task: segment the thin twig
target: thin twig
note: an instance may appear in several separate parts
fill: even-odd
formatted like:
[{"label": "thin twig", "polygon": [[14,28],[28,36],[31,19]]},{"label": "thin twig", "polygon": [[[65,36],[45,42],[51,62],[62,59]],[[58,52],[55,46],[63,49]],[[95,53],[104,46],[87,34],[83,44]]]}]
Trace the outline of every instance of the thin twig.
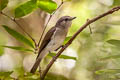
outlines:
[{"label": "thin twig", "polygon": [[42,75],[41,80],[44,80],[45,77],[51,67],[56,60],[61,54],[73,41],[79,34],[81,32],[89,25],[94,22],[108,15],[113,13],[114,12],[119,10],[120,8],[120,6],[116,7],[112,9],[107,12],[100,15],[88,21],[82,26],[81,27],[72,37],[64,46],[56,55],[56,57],[55,55],[47,66]]},{"label": "thin twig", "polygon": [[90,34],[92,34],[92,30],[90,24],[89,26]]},{"label": "thin twig", "polygon": [[14,19],[16,18],[13,18],[2,12],[0,12],[1,14],[7,17],[12,21],[16,23],[21,30],[26,34],[27,34],[28,38],[29,36],[35,44],[36,46],[36,42],[35,39],[33,39],[31,35],[25,31],[21,25]]},{"label": "thin twig", "polygon": [[44,33],[50,20],[52,16],[51,14],[44,28],[40,38],[38,44],[39,47],[40,45],[40,43],[42,39]]},{"label": "thin twig", "polygon": [[40,45],[40,43],[42,39],[44,33],[47,27],[47,26],[49,23],[51,19],[56,12],[63,4],[64,3],[63,0],[62,1],[61,3],[56,10],[51,14],[44,28],[40,38],[38,44],[39,47]]},{"label": "thin twig", "polygon": [[63,5],[64,1],[62,0],[60,1],[62,1],[60,5],[58,7],[52,14],[53,16],[59,8]]},{"label": "thin twig", "polygon": [[[92,34],[92,30],[90,25],[89,24],[89,29],[91,34]],[[89,21],[89,19],[86,20]]]}]

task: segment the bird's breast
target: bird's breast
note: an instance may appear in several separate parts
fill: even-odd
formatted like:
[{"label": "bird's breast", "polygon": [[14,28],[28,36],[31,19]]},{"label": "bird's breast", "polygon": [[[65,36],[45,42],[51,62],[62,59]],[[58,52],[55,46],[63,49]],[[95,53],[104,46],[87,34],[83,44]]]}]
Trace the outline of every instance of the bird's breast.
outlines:
[{"label": "bird's breast", "polygon": [[48,44],[50,49],[51,47],[52,49],[50,50],[55,50],[57,48],[62,45],[66,37],[67,33],[67,31],[63,30],[58,28],[58,30],[57,28],[53,35],[49,44]]},{"label": "bird's breast", "polygon": [[57,43],[62,45],[63,42],[66,37],[67,33],[67,31],[59,29],[57,29],[55,34],[54,37],[55,42],[57,45]]}]

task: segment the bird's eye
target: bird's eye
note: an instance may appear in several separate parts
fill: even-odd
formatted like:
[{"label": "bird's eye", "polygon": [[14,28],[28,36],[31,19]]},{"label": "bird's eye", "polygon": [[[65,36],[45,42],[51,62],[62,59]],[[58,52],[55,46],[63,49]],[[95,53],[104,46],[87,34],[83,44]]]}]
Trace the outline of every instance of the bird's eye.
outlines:
[{"label": "bird's eye", "polygon": [[68,21],[68,19],[65,19],[65,21]]}]

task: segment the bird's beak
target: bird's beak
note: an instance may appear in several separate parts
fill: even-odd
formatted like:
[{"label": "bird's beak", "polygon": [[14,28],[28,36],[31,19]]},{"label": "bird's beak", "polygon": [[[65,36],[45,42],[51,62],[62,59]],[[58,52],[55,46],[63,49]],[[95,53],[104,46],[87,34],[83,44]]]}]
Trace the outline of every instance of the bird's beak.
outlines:
[{"label": "bird's beak", "polygon": [[73,20],[77,17],[73,17],[69,20]]}]

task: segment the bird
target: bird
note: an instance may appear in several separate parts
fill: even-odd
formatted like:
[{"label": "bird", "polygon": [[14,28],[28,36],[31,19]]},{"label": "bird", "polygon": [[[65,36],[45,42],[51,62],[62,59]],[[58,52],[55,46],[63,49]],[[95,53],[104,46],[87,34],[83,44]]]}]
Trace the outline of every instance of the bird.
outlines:
[{"label": "bird", "polygon": [[40,44],[40,48],[38,52],[38,55],[34,64],[30,72],[32,73],[36,73],[35,72],[37,69],[39,65],[42,60],[49,52],[54,51],[60,47],[63,43],[67,35],[68,31],[71,26],[72,22],[72,20],[73,20],[77,17],[66,16],[61,17],[56,23],[55,26],[50,29],[46,34],[42,41],[41,46]]}]

